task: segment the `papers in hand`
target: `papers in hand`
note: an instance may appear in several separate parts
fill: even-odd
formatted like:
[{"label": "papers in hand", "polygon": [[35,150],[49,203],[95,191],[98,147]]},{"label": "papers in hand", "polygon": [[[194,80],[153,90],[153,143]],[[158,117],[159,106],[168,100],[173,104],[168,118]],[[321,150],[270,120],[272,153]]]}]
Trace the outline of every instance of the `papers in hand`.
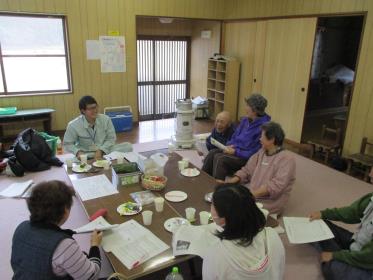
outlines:
[{"label": "papers in hand", "polygon": [[26,191],[33,183],[33,180],[29,180],[24,182],[13,183],[7,188],[0,192],[0,196],[3,197],[11,198],[14,197],[22,197],[22,196]]},{"label": "papers in hand", "polygon": [[217,228],[216,223],[211,223],[213,224],[199,226],[185,225],[180,226],[174,234],[173,237],[172,248],[173,246],[173,255],[175,256],[189,254],[197,255],[203,258],[208,250],[212,247],[217,246],[215,245],[221,241],[215,235]]},{"label": "papers in hand", "polygon": [[283,220],[287,235],[290,243],[294,244],[298,244],[315,242],[330,239],[334,237],[332,232],[323,220],[319,220],[309,221],[309,218],[295,217],[284,217]]},{"label": "papers in hand", "polygon": [[110,195],[117,194],[118,192],[115,186],[110,182],[104,174],[100,175],[79,179],[72,181],[74,188],[78,193],[82,201],[93,199]]},{"label": "papers in hand", "polygon": [[227,146],[224,145],[212,137],[210,138],[211,140],[211,144],[212,144],[218,148],[224,151],[225,150],[227,149]]},{"label": "papers in hand", "polygon": [[100,217],[99,217],[93,221],[85,225],[73,230],[77,233],[82,233],[91,232],[95,230],[101,231],[108,230],[114,228],[118,226],[117,224],[112,225],[107,222],[101,215]]},{"label": "papers in hand", "polygon": [[105,232],[102,243],[103,249],[107,252],[111,252],[129,269],[131,269],[168,249],[170,247],[157,237],[150,231],[134,220],[130,220],[109,231]]}]

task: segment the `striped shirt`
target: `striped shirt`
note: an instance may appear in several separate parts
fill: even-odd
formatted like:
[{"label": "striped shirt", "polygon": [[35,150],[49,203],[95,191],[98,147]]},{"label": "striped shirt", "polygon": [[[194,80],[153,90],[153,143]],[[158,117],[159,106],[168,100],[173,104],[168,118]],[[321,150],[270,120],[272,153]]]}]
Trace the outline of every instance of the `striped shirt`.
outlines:
[{"label": "striped shirt", "polygon": [[98,279],[100,273],[101,265],[100,253],[99,248],[95,246],[91,247],[88,257],[86,255],[80,248],[76,241],[68,238],[63,240],[57,247],[53,255],[52,262],[52,268],[54,273],[58,276],[63,276],[70,275],[74,279],[83,280],[90,279]]}]

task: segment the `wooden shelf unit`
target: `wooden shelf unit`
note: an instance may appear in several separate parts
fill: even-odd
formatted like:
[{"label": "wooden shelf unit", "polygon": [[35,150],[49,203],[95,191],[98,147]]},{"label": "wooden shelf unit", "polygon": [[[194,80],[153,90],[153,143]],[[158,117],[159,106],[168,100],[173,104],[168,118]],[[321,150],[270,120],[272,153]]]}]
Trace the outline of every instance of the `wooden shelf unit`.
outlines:
[{"label": "wooden shelf unit", "polygon": [[225,110],[230,112],[233,120],[237,120],[237,111],[238,89],[239,75],[240,67],[240,63],[236,59],[232,58],[230,60],[208,59],[208,70],[207,93],[207,97],[209,101],[209,106],[210,118],[215,119],[217,114],[222,111]]}]

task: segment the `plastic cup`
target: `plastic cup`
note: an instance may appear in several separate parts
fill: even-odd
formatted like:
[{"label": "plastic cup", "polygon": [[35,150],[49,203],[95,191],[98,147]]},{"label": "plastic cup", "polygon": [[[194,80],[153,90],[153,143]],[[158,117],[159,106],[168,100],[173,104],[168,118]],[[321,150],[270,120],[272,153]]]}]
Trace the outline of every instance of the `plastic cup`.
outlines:
[{"label": "plastic cup", "polygon": [[155,208],[157,212],[162,212],[164,207],[164,198],[162,197],[156,197],[155,199],[154,197]]},{"label": "plastic cup", "polygon": [[143,222],[144,225],[151,225],[152,221],[152,218],[153,212],[149,210],[144,211],[142,212]]},{"label": "plastic cup", "polygon": [[118,156],[117,159],[117,163],[120,164],[124,163],[124,157],[122,156]]},{"label": "plastic cup", "polygon": [[200,224],[203,225],[207,225],[209,221],[210,215],[210,213],[206,211],[202,211],[199,213],[200,219]]},{"label": "plastic cup", "polygon": [[185,168],[185,164],[183,160],[179,161],[178,162],[178,167],[180,171],[184,170]]},{"label": "plastic cup", "polygon": [[174,152],[175,152],[176,148],[172,143],[168,143],[168,151],[170,154]]},{"label": "plastic cup", "polygon": [[82,154],[81,153],[80,158],[81,163],[83,163],[87,164],[88,155],[86,154]]},{"label": "plastic cup", "polygon": [[72,168],[74,160],[73,158],[68,158],[67,160],[66,158],[66,162],[67,168]]},{"label": "plastic cup", "polygon": [[109,170],[110,168],[110,163],[111,162],[108,161],[104,162],[103,169],[105,170]]},{"label": "plastic cup", "polygon": [[185,210],[186,215],[186,219],[191,222],[195,221],[195,215],[196,209],[191,207],[187,208]]}]

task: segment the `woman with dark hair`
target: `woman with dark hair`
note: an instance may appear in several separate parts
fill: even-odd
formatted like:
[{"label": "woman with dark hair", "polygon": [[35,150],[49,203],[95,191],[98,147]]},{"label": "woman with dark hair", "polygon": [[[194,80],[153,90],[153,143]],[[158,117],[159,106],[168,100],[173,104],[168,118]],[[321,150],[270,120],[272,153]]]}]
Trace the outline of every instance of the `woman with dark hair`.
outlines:
[{"label": "woman with dark hair", "polygon": [[271,117],[264,112],[267,105],[267,101],[261,94],[253,94],[245,99],[246,103],[246,109],[247,117],[242,118],[239,125],[227,143],[227,148],[223,151],[219,149],[214,149],[209,152],[204,161],[202,169],[207,173],[217,179],[224,180],[227,175],[231,175],[245,165],[248,159],[260,149],[260,144],[259,140],[261,131],[260,130],[261,125],[271,120]]},{"label": "woman with dark hair", "polygon": [[239,279],[283,279],[285,260],[285,252],[281,241],[276,231],[271,228],[265,227],[266,221],[264,215],[255,203],[255,199],[249,190],[245,187],[241,185],[227,184],[217,186],[213,194],[211,208],[211,214],[214,221],[219,228],[215,235],[220,239],[215,246],[211,247],[203,257],[203,280],[216,279],[228,279],[232,280]]},{"label": "woman with dark hair", "polygon": [[[292,154],[282,148],[285,136],[284,132],[280,125],[274,122],[269,122],[261,126],[262,131],[260,141],[263,148],[252,156],[245,166],[235,173],[233,177],[226,180],[225,183],[237,183],[244,184],[249,183],[248,187],[256,198],[258,199],[271,214],[278,214],[282,212],[289,198],[292,187],[295,180],[295,160]],[[219,183],[224,183],[224,181],[218,180]]]},{"label": "woman with dark hair", "polygon": [[40,183],[34,187],[31,196],[27,200],[27,205],[30,212],[30,220],[22,222],[16,229],[13,237],[12,246],[11,264],[14,272],[13,279],[43,280],[56,279],[98,279],[100,271],[101,263],[100,252],[98,247],[101,243],[103,233],[93,232],[91,238],[91,246],[88,258],[82,251],[77,243],[72,237],[74,232],[70,230],[63,230],[59,227],[68,219],[75,194],[74,190],[63,182],[59,181],[49,181]]}]

